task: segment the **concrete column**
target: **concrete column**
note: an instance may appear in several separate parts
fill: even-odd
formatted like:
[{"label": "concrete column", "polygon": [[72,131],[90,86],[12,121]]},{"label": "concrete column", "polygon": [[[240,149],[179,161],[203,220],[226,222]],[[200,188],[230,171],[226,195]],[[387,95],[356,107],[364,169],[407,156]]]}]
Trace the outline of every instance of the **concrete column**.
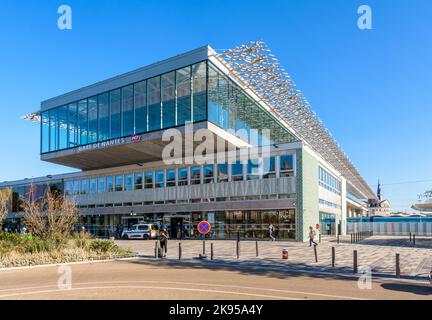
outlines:
[{"label": "concrete column", "polygon": [[347,233],[347,210],[346,191],[346,179],[343,177],[341,177],[341,205],[342,209],[341,216],[341,231],[342,235],[346,235]]}]

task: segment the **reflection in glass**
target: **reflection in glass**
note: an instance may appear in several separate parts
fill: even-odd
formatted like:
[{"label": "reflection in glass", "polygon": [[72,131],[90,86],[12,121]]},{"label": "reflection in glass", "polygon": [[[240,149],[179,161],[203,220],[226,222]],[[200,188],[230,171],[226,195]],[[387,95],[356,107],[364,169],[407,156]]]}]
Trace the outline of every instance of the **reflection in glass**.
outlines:
[{"label": "reflection in glass", "polygon": [[184,185],[188,185],[188,168],[179,168],[178,171],[178,185],[180,186]]},{"label": "reflection in glass", "polygon": [[148,127],[149,131],[157,130],[161,128],[161,117],[160,82],[160,77],[156,77],[148,80],[148,90],[147,94],[148,104]]},{"label": "reflection in glass", "polygon": [[110,131],[110,138],[112,139],[117,138],[121,136],[121,101],[120,96],[121,98],[121,93],[120,89],[115,89],[117,90],[112,90],[110,93],[110,126],[111,124]]},{"label": "reflection in glass", "polygon": [[134,84],[134,93],[135,115],[135,131],[137,134],[146,132],[147,130],[147,90],[146,85],[147,87],[147,82],[145,81]]},{"label": "reflection in glass", "polygon": [[93,97],[88,99],[88,143],[93,143],[97,141],[98,135],[98,110],[97,97]]},{"label": "reflection in glass", "polygon": [[134,133],[134,100],[133,85],[128,85],[130,86],[123,87],[121,92],[122,96],[122,103],[123,123],[123,136],[127,136],[135,134]]},{"label": "reflection in glass", "polygon": [[191,76],[191,67],[187,67],[182,69],[177,70],[176,75],[177,102],[177,125],[182,125],[186,123],[191,121]]},{"label": "reflection in glass", "polygon": [[163,128],[168,128],[176,126],[176,119],[175,96],[175,72],[171,72],[163,75],[161,81],[162,87],[162,100],[163,122]]},{"label": "reflection in glass", "polygon": [[206,83],[206,66],[207,66],[206,62],[202,62],[192,66],[193,91],[193,120],[196,122],[201,121],[206,119],[206,94],[207,90]]},{"label": "reflection in glass", "polygon": [[149,171],[145,172],[145,188],[153,188],[153,173],[152,171]]}]

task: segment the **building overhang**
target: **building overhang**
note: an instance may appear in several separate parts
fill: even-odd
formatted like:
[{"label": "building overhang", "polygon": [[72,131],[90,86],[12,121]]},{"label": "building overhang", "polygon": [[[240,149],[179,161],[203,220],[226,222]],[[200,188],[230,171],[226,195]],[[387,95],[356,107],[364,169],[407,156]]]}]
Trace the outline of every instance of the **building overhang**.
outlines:
[{"label": "building overhang", "polygon": [[[213,143],[206,146],[213,146],[213,150],[205,150],[209,154],[242,148],[251,148],[252,146],[247,142],[224,130],[210,122],[205,121],[193,124],[193,126],[182,126],[167,132],[172,129],[163,130],[110,140],[48,153],[41,154],[41,160],[83,170],[92,170],[134,164],[138,164],[156,161],[162,161],[164,154],[164,148],[172,146],[174,137],[181,138],[181,154],[184,159],[194,155],[187,152],[188,150],[185,145],[186,141],[190,142],[192,153],[197,146],[203,144],[203,136],[208,137],[212,137]],[[216,141],[223,141],[222,148],[220,143]]]}]

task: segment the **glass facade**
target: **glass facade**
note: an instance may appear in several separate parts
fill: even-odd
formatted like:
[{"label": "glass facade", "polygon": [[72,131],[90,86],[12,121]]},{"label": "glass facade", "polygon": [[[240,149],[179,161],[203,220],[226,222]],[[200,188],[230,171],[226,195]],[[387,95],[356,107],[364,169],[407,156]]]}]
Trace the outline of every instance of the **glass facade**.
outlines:
[{"label": "glass facade", "polygon": [[72,103],[42,112],[41,131],[41,153],[45,153],[137,134],[183,125],[187,122],[196,122],[208,120],[226,130],[242,131],[249,136],[249,143],[256,145],[264,145],[293,142],[297,139],[268,112],[249,97],[242,89],[210,63],[205,61],[151,78]]},{"label": "glass facade", "polygon": [[320,186],[336,194],[340,195],[341,193],[341,182],[334,176],[326,170],[321,167],[319,167],[318,174],[319,186]]},{"label": "glass facade", "polygon": [[[296,138],[286,129],[272,116],[248,96],[232,81],[220,72],[213,66],[209,63],[208,76],[208,120],[226,130],[231,130],[236,131],[241,130],[245,132],[249,138],[249,143],[253,145],[268,145],[276,143],[288,143],[296,141]],[[265,132],[266,129],[270,132]]]},{"label": "glass facade", "polygon": [[[128,172],[116,174],[114,179],[112,175],[95,177],[90,179],[90,189],[98,192],[129,191],[146,189],[193,185],[221,182],[264,179],[291,176],[295,176],[295,171],[291,166],[295,161],[294,155],[290,154],[276,156],[272,156],[268,158],[259,158],[243,162],[239,161],[232,163],[193,165],[189,167],[167,168],[160,168],[150,169],[143,171]],[[71,196],[75,181],[81,181],[81,192],[78,186],[75,194],[83,194],[87,193],[87,180],[66,180],[66,194]],[[68,184],[72,184],[70,188]]]},{"label": "glass facade", "polygon": [[41,117],[41,153],[46,153],[127,136],[183,125],[187,122],[195,122],[207,120],[207,62],[201,62],[165,74],[132,84],[72,103],[42,112]]}]

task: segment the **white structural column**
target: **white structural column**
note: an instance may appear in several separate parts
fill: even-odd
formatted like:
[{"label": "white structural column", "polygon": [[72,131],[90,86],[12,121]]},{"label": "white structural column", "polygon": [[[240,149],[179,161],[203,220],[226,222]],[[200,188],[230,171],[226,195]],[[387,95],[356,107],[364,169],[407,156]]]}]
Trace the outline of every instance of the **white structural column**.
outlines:
[{"label": "white structural column", "polygon": [[346,180],[342,175],[341,180],[341,204],[342,208],[341,221],[341,231],[342,235],[346,235],[347,231],[347,210],[346,191]]}]

